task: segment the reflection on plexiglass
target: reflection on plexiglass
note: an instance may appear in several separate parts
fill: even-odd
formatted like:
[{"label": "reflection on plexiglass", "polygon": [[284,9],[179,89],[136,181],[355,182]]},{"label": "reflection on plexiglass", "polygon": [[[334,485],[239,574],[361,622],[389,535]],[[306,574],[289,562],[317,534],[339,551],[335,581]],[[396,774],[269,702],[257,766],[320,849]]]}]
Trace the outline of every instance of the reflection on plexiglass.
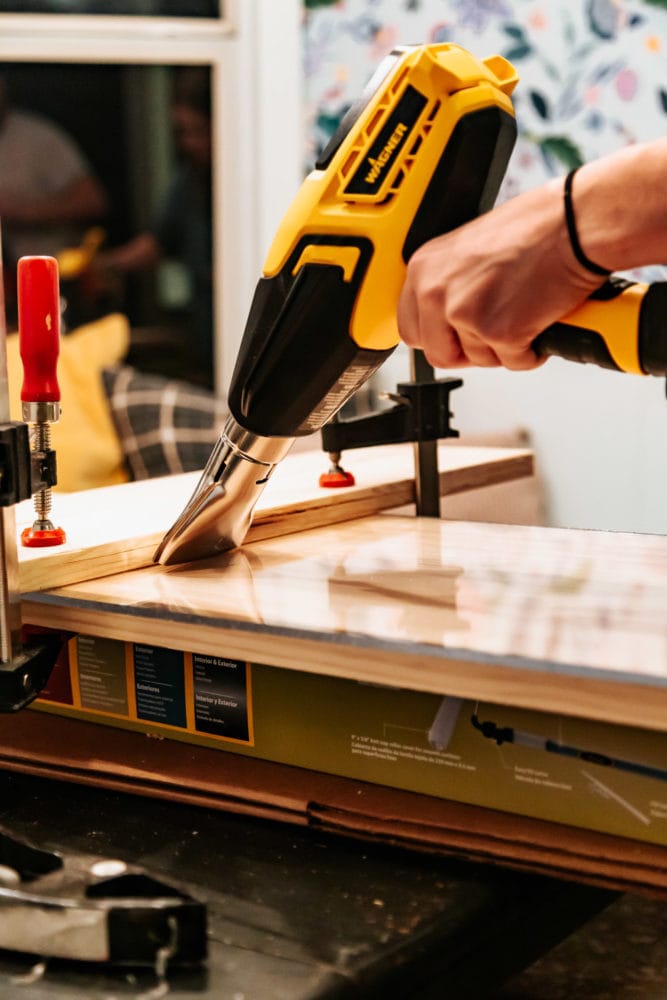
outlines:
[{"label": "reflection on plexiglass", "polygon": [[[601,670],[616,677],[665,677],[667,658],[667,566],[665,540],[657,536],[565,531],[380,516],[249,545],[214,559],[166,570],[155,568],[75,585],[60,592],[75,604],[102,601],[222,629],[235,624],[345,642],[352,640],[370,648],[438,649],[450,656],[508,657],[577,675]],[[656,563],[655,548],[663,557]]]}]

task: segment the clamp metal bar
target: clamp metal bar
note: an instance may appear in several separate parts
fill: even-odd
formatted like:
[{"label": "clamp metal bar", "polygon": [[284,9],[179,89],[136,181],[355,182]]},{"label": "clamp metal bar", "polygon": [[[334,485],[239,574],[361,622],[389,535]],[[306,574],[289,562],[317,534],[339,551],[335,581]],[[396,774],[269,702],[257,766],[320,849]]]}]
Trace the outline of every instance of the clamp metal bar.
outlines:
[{"label": "clamp metal bar", "polygon": [[[440,517],[439,465],[438,467],[438,439],[432,440],[419,440],[413,444],[415,471],[416,501],[416,512],[418,516]],[[421,350],[410,349],[410,369],[412,381],[416,383],[434,382],[434,370]]]},{"label": "clamp metal bar", "polygon": [[[0,508],[0,660],[5,664],[12,663],[14,646],[19,642],[21,622],[20,605],[20,593],[18,583],[18,562],[15,515],[13,506]],[[6,341],[6,322],[3,286],[0,281],[0,423],[8,423],[10,419],[10,409]],[[5,470],[0,469],[0,479],[7,474]]]}]

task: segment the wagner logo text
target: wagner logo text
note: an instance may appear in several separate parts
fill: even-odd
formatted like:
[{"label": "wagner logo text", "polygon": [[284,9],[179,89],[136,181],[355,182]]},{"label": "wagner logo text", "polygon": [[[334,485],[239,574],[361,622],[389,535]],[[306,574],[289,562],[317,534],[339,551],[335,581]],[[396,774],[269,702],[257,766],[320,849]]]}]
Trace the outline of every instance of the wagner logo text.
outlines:
[{"label": "wagner logo text", "polygon": [[408,130],[408,126],[403,123],[399,123],[377,157],[368,157],[368,163],[370,168],[364,179],[367,184],[374,184],[380,175],[382,171],[391,158],[393,151],[398,147]]}]

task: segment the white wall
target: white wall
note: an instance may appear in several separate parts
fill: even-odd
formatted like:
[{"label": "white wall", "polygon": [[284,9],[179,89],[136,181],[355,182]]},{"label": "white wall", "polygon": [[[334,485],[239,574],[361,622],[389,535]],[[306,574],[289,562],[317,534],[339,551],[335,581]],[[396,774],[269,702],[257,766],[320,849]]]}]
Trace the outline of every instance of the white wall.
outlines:
[{"label": "white wall", "polygon": [[561,526],[655,532],[667,532],[667,443],[665,431],[667,408],[664,381],[616,374],[552,359],[541,371],[527,374],[481,371],[463,373],[464,387],[454,396],[457,427],[468,432],[482,432],[496,427],[521,426],[529,428],[538,463],[547,488],[550,523]]}]

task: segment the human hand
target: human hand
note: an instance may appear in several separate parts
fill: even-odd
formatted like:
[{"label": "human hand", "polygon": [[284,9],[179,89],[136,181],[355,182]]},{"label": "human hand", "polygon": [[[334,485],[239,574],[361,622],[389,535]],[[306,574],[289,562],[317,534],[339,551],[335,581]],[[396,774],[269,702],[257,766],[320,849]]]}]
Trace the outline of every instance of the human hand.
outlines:
[{"label": "human hand", "polygon": [[436,368],[483,367],[503,366],[517,371],[535,368],[543,363],[530,347],[538,333],[582,303],[603,280],[582,268],[573,256],[564,220],[562,180],[553,181],[515,198],[458,229],[423,245],[410,259],[397,313],[400,337],[408,346],[422,349],[430,363]]}]

